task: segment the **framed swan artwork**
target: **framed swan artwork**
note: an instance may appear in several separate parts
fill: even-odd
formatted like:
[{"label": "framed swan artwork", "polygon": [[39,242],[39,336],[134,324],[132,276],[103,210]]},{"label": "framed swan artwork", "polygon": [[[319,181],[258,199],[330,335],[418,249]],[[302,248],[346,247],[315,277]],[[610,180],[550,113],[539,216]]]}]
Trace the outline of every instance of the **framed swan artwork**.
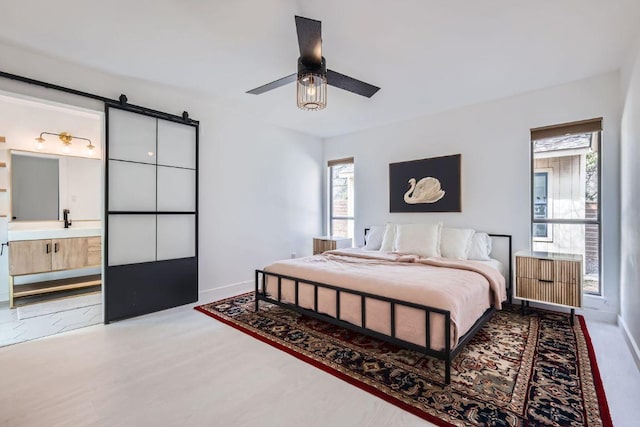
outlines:
[{"label": "framed swan artwork", "polygon": [[390,212],[461,212],[461,154],[395,163],[389,164]]}]

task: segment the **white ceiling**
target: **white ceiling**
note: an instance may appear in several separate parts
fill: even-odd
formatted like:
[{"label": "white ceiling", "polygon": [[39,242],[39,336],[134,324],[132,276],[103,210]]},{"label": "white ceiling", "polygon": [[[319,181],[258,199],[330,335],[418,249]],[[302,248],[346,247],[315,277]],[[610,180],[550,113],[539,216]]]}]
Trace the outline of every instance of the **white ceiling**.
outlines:
[{"label": "white ceiling", "polygon": [[[326,137],[555,85],[618,69],[638,32],[640,19],[640,1],[636,0],[475,0],[386,0],[224,0],[120,0],[98,1],[77,0],[3,1],[0,40],[102,70],[206,93],[224,100],[230,109],[246,112],[268,122],[316,136]],[[296,108],[294,83],[258,96],[244,93],[248,90],[295,72],[298,53],[294,14],[322,20],[323,52],[329,68],[383,88],[370,100],[329,86],[327,109],[317,112],[300,111]]]}]

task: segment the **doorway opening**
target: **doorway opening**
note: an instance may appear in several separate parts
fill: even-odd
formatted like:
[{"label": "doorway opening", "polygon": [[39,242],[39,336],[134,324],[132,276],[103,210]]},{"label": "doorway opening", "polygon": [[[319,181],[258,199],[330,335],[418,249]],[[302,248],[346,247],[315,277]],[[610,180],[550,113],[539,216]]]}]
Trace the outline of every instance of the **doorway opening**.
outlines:
[{"label": "doorway opening", "polygon": [[104,113],[5,92],[0,92],[0,241],[3,245],[0,257],[0,346],[9,345],[103,322],[103,258],[102,241],[104,233]]}]

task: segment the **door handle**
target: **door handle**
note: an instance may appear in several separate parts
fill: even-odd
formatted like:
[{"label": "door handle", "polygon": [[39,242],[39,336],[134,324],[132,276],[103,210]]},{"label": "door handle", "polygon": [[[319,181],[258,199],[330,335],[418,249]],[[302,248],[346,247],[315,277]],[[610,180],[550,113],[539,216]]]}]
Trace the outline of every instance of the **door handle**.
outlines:
[{"label": "door handle", "polygon": [[49,254],[51,250],[50,245],[48,242],[46,245],[46,253]]},{"label": "door handle", "polygon": [[59,243],[56,242],[54,245],[54,253],[57,253],[59,250]]}]

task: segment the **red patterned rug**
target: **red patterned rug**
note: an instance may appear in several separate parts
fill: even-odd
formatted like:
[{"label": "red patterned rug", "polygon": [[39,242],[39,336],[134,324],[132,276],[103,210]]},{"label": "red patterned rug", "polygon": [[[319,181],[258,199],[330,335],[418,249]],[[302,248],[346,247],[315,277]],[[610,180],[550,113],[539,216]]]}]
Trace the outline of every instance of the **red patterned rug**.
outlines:
[{"label": "red patterned rug", "polygon": [[522,316],[517,307],[512,306],[498,312],[453,361],[451,384],[443,387],[443,362],[294,312],[265,302],[260,302],[260,311],[255,314],[253,292],[197,307],[200,311],[317,367],[439,426],[612,426],[611,420],[593,349],[583,317],[579,316],[575,326],[571,327],[566,316],[547,311],[531,309],[529,314]]}]

